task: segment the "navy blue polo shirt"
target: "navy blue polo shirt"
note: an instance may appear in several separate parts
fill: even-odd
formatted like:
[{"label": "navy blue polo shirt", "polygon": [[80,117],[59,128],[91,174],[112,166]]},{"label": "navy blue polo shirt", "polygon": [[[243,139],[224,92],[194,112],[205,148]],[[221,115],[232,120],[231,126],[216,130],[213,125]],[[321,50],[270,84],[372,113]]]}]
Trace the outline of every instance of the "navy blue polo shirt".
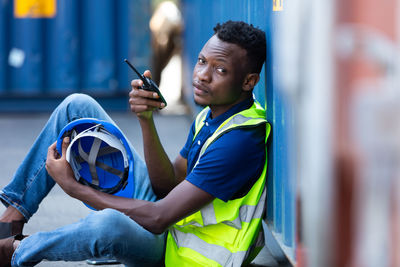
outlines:
[{"label": "navy blue polo shirt", "polygon": [[199,163],[194,167],[196,162],[201,148],[204,143],[223,122],[231,116],[252,106],[254,100],[250,98],[243,101],[237,104],[224,113],[215,118],[211,118],[211,110],[207,114],[204,125],[193,142],[193,137],[195,133],[195,121],[192,125],[186,143],[180,152],[181,156],[187,159],[187,175],[186,180],[217,198],[226,201],[240,197],[246,194],[253,184],[259,177],[263,169],[265,160],[265,124],[260,125],[248,128],[234,129],[222,135],[210,145],[200,159]]}]

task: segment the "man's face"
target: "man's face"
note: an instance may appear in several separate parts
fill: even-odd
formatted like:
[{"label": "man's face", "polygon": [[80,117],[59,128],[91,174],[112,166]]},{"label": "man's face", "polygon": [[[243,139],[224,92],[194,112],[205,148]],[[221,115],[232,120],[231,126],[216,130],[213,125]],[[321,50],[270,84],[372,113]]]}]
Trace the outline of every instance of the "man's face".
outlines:
[{"label": "man's face", "polygon": [[213,108],[227,109],[237,103],[244,99],[244,93],[242,86],[246,73],[247,57],[247,51],[235,44],[229,43],[222,41],[214,34],[204,46],[200,52],[193,73],[194,99],[197,104],[206,106],[207,105]]}]

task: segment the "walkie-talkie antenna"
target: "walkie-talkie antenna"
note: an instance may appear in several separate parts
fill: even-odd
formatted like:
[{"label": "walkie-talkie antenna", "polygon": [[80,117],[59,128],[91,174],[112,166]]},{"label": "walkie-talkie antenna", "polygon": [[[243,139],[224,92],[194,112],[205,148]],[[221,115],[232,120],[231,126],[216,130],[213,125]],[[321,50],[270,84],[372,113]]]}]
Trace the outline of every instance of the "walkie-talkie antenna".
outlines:
[{"label": "walkie-talkie antenna", "polygon": [[149,88],[150,85],[143,75],[141,75],[131,63],[126,59],[123,60],[130,66],[143,82],[145,86],[148,86]]},{"label": "walkie-talkie antenna", "polygon": [[126,59],[123,60],[128,64],[128,65],[138,76],[141,80],[142,80],[143,84],[140,89],[141,89],[154,92],[158,95],[158,98],[156,100],[164,103],[164,105],[163,107],[159,107],[161,108],[165,107],[167,104],[166,100],[165,99],[162,95],[157,85],[151,78],[145,77],[146,76],[140,74],[132,64]]}]

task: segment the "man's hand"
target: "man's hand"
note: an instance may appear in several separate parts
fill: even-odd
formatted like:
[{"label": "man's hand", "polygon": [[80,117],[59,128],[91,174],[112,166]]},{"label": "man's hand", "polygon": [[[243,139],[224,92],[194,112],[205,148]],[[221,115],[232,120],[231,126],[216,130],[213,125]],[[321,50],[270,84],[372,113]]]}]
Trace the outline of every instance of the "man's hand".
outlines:
[{"label": "man's hand", "polygon": [[70,142],[69,137],[63,138],[62,149],[62,155],[61,157],[56,148],[57,142],[54,142],[48,149],[46,164],[46,169],[49,174],[57,184],[59,184],[62,189],[68,194],[73,187],[79,184],[76,180],[73,172],[69,164],[66,159],[66,151],[68,146]]},{"label": "man's hand", "polygon": [[[143,118],[148,119],[152,117],[152,112],[157,109],[166,106],[161,102],[155,100],[159,98],[157,93],[151,91],[147,91],[142,89],[143,81],[139,79],[136,79],[131,82],[132,89],[129,95],[129,102],[131,111],[135,113],[139,118]],[[147,70],[143,73],[145,77],[151,78],[151,74],[149,70]]]}]

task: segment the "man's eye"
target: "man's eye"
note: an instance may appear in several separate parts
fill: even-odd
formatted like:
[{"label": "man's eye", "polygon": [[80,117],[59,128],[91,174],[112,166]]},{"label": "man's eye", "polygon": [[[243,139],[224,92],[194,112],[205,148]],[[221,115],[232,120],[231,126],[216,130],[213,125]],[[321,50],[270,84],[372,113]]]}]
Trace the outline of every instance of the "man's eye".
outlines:
[{"label": "man's eye", "polygon": [[205,63],[205,60],[201,58],[198,58],[198,63],[203,64]]},{"label": "man's eye", "polygon": [[218,72],[222,73],[226,73],[226,69],[222,67],[217,67],[219,68],[216,68]]}]

